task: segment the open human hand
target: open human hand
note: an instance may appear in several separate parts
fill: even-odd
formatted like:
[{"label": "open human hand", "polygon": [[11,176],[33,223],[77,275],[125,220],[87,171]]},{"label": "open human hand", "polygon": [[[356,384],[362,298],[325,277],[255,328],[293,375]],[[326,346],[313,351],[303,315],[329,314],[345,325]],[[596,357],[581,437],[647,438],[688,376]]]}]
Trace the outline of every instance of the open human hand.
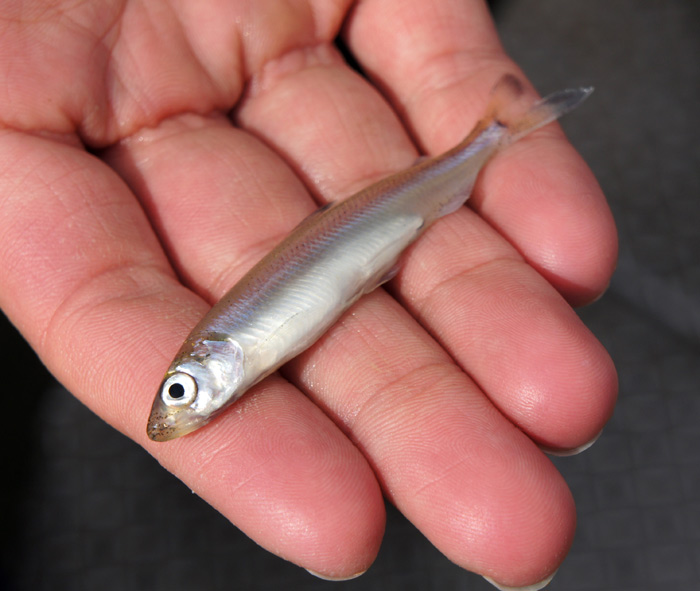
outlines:
[{"label": "open human hand", "polygon": [[[540,448],[564,451],[582,447],[595,438],[611,413],[616,391],[615,371],[605,351],[569,307],[592,300],[606,287],[616,261],[616,234],[610,213],[592,175],[554,124],[503,151],[484,169],[470,204],[437,222],[404,257],[402,271],[389,286],[362,299],[316,345],[256,387],[208,427],[165,445],[148,441],[145,425],[155,392],[174,353],[197,320],[255,262],[321,202],[337,199],[414,162],[418,152],[439,153],[459,142],[481,115],[491,86],[506,71],[522,76],[503,53],[485,5],[480,1],[367,0],[358,2],[255,0],[191,2],[51,2],[44,0],[0,6],[0,70],[4,91],[0,113],[0,305],[63,384],[104,419],[135,440],[237,526],[269,550],[325,577],[344,578],[365,571],[376,555],[384,527],[384,494],[453,562],[509,586],[522,586],[547,579],[563,559],[574,535],[575,513],[570,492]],[[342,29],[342,39],[368,77],[360,77],[332,44]]]}]

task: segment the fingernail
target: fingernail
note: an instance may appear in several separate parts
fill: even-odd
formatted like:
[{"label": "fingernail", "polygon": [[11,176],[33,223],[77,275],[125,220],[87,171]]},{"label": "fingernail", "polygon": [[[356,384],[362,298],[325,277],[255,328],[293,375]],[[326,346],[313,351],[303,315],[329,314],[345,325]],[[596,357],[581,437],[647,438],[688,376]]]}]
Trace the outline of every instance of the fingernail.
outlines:
[{"label": "fingernail", "polygon": [[538,591],[544,588],[551,582],[555,575],[557,571],[556,571],[547,578],[541,582],[526,586],[520,587],[506,586],[498,583],[489,577],[486,576],[482,577],[495,587],[501,591]]},{"label": "fingernail", "polygon": [[322,574],[314,571],[310,569],[304,569],[309,573],[315,577],[327,581],[338,582],[351,580],[359,577],[367,571],[362,571],[347,577],[335,577],[327,575]]},{"label": "fingernail", "polygon": [[586,304],[588,306],[593,304],[599,301],[608,291],[610,287],[610,282],[609,281],[605,288],[601,290],[601,291],[596,297]]},{"label": "fingernail", "polygon": [[585,451],[595,444],[603,433],[602,429],[594,438],[580,446],[572,449],[568,449],[564,450],[551,448],[544,446],[540,446],[541,450],[550,455],[560,457],[567,457],[579,454]]}]

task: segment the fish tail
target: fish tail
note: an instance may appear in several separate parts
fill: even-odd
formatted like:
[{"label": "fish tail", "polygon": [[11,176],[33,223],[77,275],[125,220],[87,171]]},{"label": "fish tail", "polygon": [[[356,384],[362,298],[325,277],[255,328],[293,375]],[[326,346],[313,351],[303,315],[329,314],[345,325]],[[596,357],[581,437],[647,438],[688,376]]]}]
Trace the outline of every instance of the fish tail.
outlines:
[{"label": "fish tail", "polygon": [[487,112],[486,121],[491,120],[506,128],[508,132],[507,142],[511,143],[521,138],[531,132],[557,119],[580,105],[593,91],[593,87],[586,87],[562,90],[554,93],[536,102],[524,111],[519,100],[524,92],[522,85],[515,76],[509,74],[502,77],[493,88],[491,100]]}]

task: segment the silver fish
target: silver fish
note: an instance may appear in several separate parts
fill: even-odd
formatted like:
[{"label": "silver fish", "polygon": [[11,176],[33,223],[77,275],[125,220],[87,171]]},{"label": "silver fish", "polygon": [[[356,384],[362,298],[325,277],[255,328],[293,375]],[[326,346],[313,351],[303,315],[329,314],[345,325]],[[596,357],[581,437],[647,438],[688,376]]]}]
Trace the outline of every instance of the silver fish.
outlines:
[{"label": "silver fish", "polygon": [[420,161],[411,168],[383,179],[344,200],[327,205],[310,216],[242,278],[193,329],[170,366],[154,400],[147,427],[148,436],[155,441],[167,441],[189,433],[202,426],[243,395],[245,391],[314,343],[356,300],[396,275],[400,254],[437,219],[458,209],[467,201],[480,169],[496,151],[575,108],[592,92],[591,88],[568,89],[551,95],[524,110],[513,111],[523,90],[515,77],[505,76],[495,85],[486,115],[460,144],[440,156]]}]

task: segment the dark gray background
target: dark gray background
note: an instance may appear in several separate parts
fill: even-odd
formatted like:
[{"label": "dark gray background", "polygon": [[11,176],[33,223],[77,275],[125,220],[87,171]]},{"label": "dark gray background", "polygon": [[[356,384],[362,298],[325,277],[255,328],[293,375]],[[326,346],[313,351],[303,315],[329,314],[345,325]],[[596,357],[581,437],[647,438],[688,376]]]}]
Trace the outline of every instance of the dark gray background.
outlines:
[{"label": "dark gray background", "polygon": [[[700,4],[695,0],[594,0],[563,2],[559,0],[503,0],[494,3],[498,25],[507,48],[543,93],[567,86],[595,84],[597,93],[577,112],[563,121],[565,129],[595,171],[611,203],[622,240],[619,268],[605,298],[579,313],[615,358],[620,377],[620,400],[614,417],[597,444],[581,456],[554,460],[568,480],[578,503],[579,527],[573,550],[549,589],[556,590],[634,591],[695,588],[700,578],[700,198]],[[25,590],[151,590],[155,591],[299,589],[306,590],[491,590],[483,580],[449,563],[391,507],[385,540],[376,563],[362,578],[346,583],[326,583],[260,549],[159,466],[145,452],[99,420],[48,378],[6,323],[2,327],[5,418],[2,430],[6,483],[1,488],[3,556],[0,587]],[[14,386],[8,376],[20,376],[21,386]]]}]

